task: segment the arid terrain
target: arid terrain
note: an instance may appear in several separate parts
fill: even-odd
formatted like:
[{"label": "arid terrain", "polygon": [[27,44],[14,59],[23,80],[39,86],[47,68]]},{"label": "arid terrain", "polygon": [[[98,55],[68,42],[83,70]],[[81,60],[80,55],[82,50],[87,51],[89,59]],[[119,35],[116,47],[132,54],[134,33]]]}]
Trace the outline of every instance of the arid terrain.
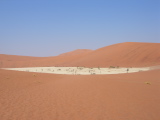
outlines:
[{"label": "arid terrain", "polygon": [[70,52],[56,56],[50,57],[29,57],[25,56],[7,55],[0,54],[0,68],[8,68],[27,67],[44,67],[55,66],[59,66],[78,67],[76,66],[85,67],[108,67],[112,66],[127,67],[146,67],[160,65],[160,43],[146,43],[130,42],[126,42],[124,43],[120,43],[108,46],[95,50],[93,50],[81,49]]},{"label": "arid terrain", "polygon": [[[108,46],[95,50],[78,50],[51,57],[33,57],[0,54],[0,68],[26,69],[22,71],[17,71],[0,69],[0,120],[160,120],[160,78],[160,43],[136,43],[129,42],[125,43],[121,43]],[[126,71],[119,74],[105,74],[99,75],[95,74],[81,75],[76,74],[72,75],[41,73],[33,71],[27,71],[26,68],[33,67],[53,67],[53,66],[57,69],[64,67],[72,68],[73,67],[86,67],[87,71],[89,67],[93,67],[97,71],[101,68],[113,67],[127,68],[132,68],[133,71],[135,67],[140,68],[144,68],[154,66],[153,68],[146,71],[139,70],[135,72],[131,72],[127,73]],[[115,71],[115,68],[111,69]]]},{"label": "arid terrain", "polygon": [[26,68],[5,68],[3,69],[8,70],[22,71],[29,72],[42,73],[59,74],[76,75],[95,75],[99,74],[97,75],[113,74],[115,74],[130,73],[137,72],[148,71],[153,69],[153,67],[149,67],[137,68],[118,68],[120,67],[113,68],[109,67],[111,68],[95,68],[73,67],[28,67]]}]

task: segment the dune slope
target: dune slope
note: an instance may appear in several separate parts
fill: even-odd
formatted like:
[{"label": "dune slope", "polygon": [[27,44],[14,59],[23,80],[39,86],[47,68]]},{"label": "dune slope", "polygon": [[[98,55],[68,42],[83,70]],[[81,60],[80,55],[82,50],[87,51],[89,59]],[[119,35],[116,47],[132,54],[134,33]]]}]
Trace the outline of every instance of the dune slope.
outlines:
[{"label": "dune slope", "polygon": [[127,43],[122,43],[116,44],[98,49],[94,51],[87,56],[85,56],[82,58],[78,60],[71,63],[70,64],[70,65],[75,66],[80,66],[95,67],[99,66],[101,67],[118,66],[129,67],[133,67],[137,66],[138,67],[145,66],[149,66],[160,65],[160,43],[143,43],[129,42],[125,42]]},{"label": "dune slope", "polygon": [[95,67],[107,67],[111,66],[130,67],[144,67],[160,65],[160,43],[145,43],[127,42],[125,43],[121,43],[108,46],[95,50],[91,51],[93,50],[80,49],[66,53],[62,54],[58,56],[50,57],[30,57],[10,56],[4,57],[4,55],[0,55],[0,68],[15,67],[29,67],[58,66],[72,66],[77,67],[75,66]]},{"label": "dune slope", "polygon": [[25,67],[36,67],[53,66],[63,66],[64,64],[73,63],[71,62],[76,61],[82,57],[85,56],[91,52],[93,50],[88,50],[84,49],[84,50],[79,49],[74,51],[73,51],[59,55],[60,56],[46,57],[32,57],[24,56],[10,55],[6,55],[0,54],[0,68],[8,68]]},{"label": "dune slope", "polygon": [[84,54],[92,52],[94,50],[84,49],[78,49],[70,52],[69,52],[61,54],[59,55],[62,56],[70,56],[75,55],[82,54],[86,53]]}]

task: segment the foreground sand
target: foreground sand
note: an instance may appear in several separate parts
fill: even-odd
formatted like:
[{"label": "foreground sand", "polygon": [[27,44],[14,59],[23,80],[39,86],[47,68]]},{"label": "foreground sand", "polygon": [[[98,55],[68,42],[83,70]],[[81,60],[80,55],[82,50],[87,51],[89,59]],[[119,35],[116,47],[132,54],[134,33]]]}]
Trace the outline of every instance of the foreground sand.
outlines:
[{"label": "foreground sand", "polygon": [[77,75],[84,75],[101,74],[113,74],[130,73],[136,72],[147,71],[149,70],[153,67],[149,67],[135,68],[119,68],[121,67],[115,68],[94,68],[78,67],[28,67],[26,68],[5,68],[3,69],[10,70],[23,71],[30,72],[47,73],[56,74],[60,74]]},{"label": "foreground sand", "polygon": [[46,74],[16,71],[0,70],[0,120],[160,120],[160,103],[159,105],[160,97],[160,70],[155,70],[143,72],[125,74],[107,75],[91,75],[87,76],[77,75],[64,75]]}]

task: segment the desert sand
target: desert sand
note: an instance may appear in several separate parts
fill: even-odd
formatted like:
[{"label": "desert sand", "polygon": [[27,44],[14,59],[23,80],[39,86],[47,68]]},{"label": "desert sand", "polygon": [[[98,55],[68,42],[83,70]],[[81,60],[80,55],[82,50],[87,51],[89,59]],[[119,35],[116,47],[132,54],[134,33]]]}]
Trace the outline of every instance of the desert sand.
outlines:
[{"label": "desert sand", "polygon": [[62,75],[48,74],[14,71],[4,70],[0,70],[0,116],[1,120],[63,120],[121,120],[160,120],[160,113],[159,115],[160,107],[159,101],[160,99],[160,70],[155,70],[135,73],[110,75],[68,75]]},{"label": "desert sand", "polygon": [[104,67],[104,68],[112,66],[127,67],[144,67],[155,66],[160,65],[160,43],[146,43],[130,42],[126,42],[124,43],[120,43],[108,46],[95,50],[91,50],[81,49],[62,54],[57,56],[49,57],[28,57],[24,56],[6,55],[0,55],[0,68],[8,68],[27,67],[51,67],[49,66],[74,67],[80,66],[87,67]]},{"label": "desert sand", "polygon": [[67,53],[61,54],[57,56],[45,57],[36,57],[22,56],[12,55],[8,55],[0,54],[0,68],[13,68],[20,67],[18,68],[23,67],[38,67],[55,66],[64,66],[66,64],[72,63],[72,62],[77,60],[84,56],[88,55],[92,50],[85,50],[87,49],[83,50],[83,49],[80,50],[81,49],[73,51]]},{"label": "desert sand", "polygon": [[76,66],[95,67],[107,67],[111,66],[130,67],[144,67],[160,65],[160,43],[148,43],[130,42],[126,42],[124,43],[120,43],[104,47],[96,50],[86,56],[82,57],[76,61],[72,61],[74,62],[68,64],[68,65],[72,66]]},{"label": "desert sand", "polygon": [[[10,55],[0,55],[0,120],[160,120],[160,103],[159,105],[160,97],[160,43],[136,43],[129,42],[125,43],[121,43],[108,46],[95,50],[77,50],[51,57],[34,57]],[[111,66],[117,68],[108,68]],[[125,71],[129,68],[129,72]]]}]

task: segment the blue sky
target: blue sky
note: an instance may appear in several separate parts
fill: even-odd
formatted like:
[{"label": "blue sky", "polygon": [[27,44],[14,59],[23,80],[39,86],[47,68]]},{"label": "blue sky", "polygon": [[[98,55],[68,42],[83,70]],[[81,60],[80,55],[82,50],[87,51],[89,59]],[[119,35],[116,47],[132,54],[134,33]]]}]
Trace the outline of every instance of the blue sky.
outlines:
[{"label": "blue sky", "polygon": [[92,49],[94,50],[106,46],[117,43],[126,42],[151,42],[160,43],[160,0],[0,0],[0,54],[24,55],[27,56],[54,56],[59,54],[77,49]]}]

